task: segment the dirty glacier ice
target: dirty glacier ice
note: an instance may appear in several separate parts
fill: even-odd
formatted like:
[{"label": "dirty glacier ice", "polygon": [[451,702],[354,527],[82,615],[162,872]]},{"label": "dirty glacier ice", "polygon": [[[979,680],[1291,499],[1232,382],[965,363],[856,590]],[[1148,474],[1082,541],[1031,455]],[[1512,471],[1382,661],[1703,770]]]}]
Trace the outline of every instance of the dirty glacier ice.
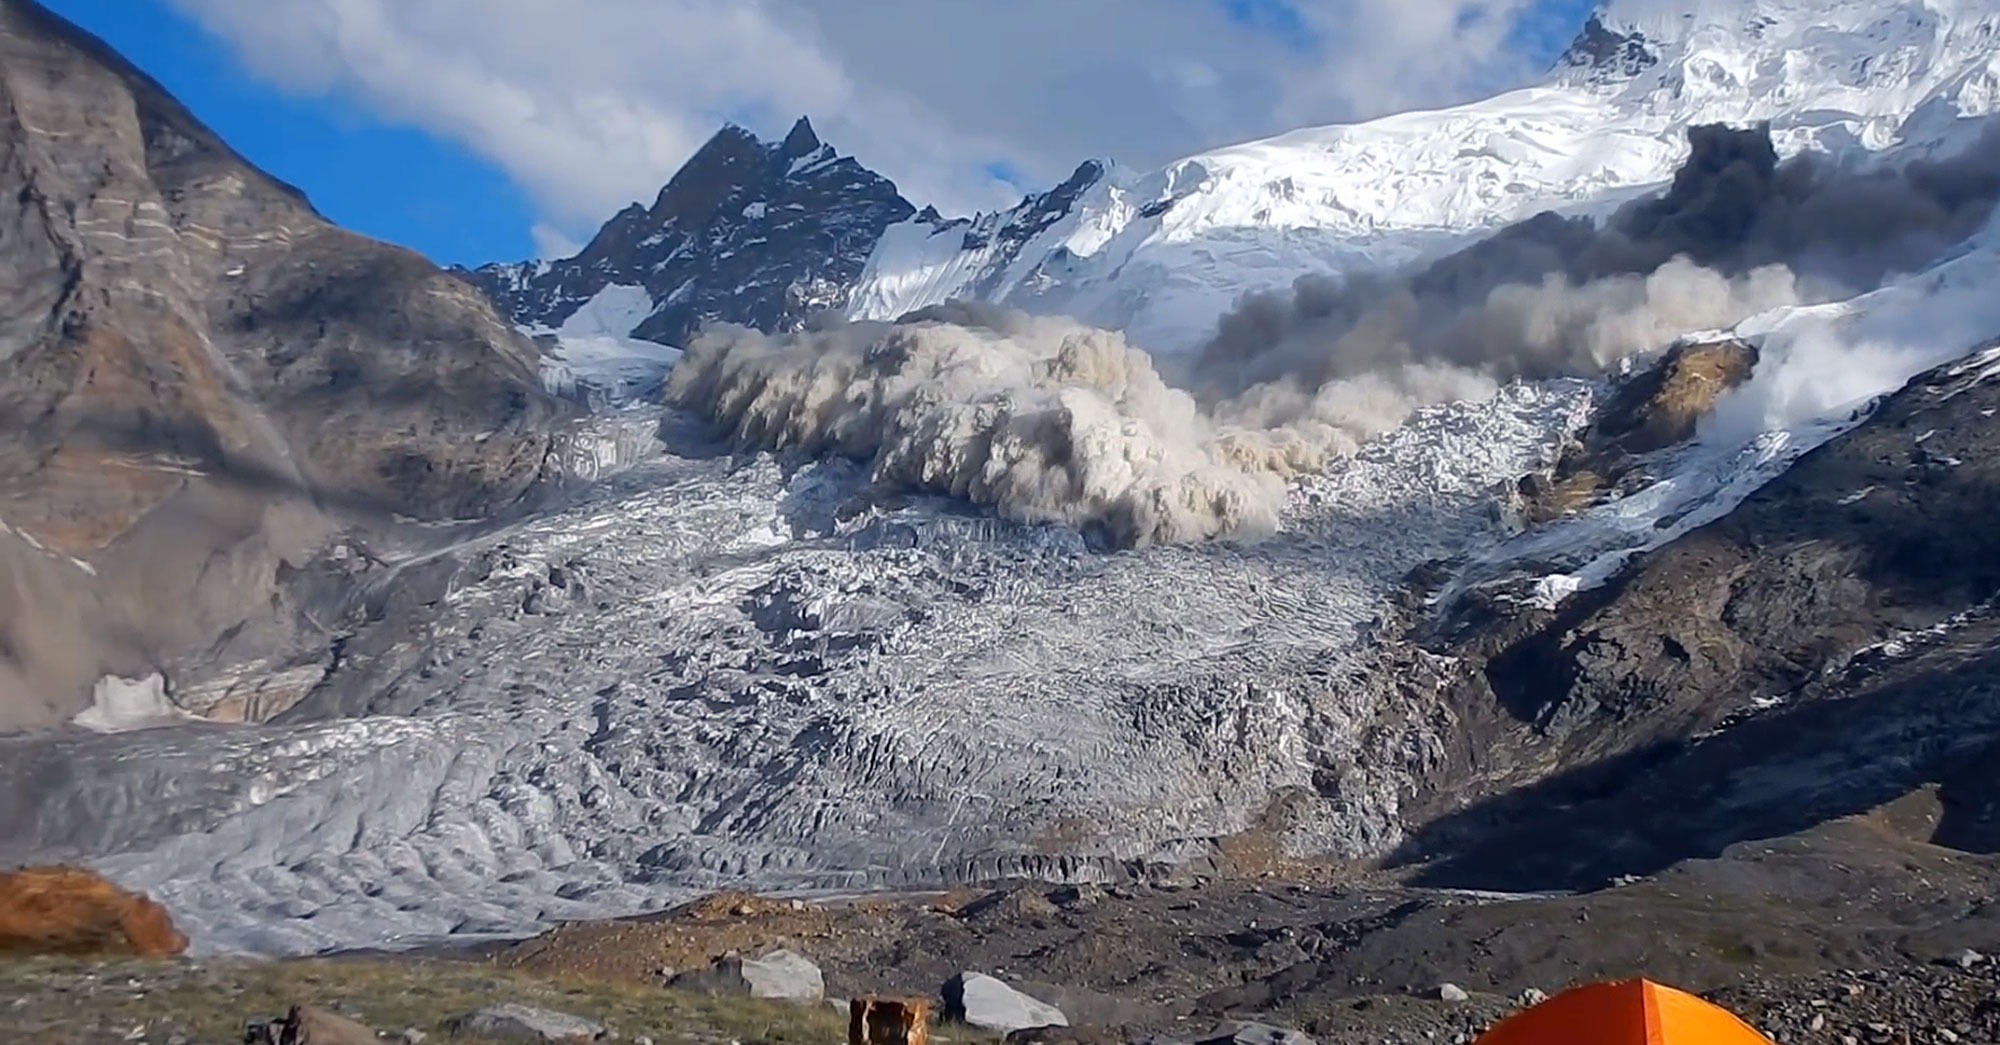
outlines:
[{"label": "dirty glacier ice", "polygon": [[[170,904],[201,950],[288,953],[533,931],[556,920],[644,911],[722,884],[797,890],[915,887],[1016,873],[1091,880],[1130,860],[1180,860],[1253,823],[1280,789],[1323,787],[1287,843],[1310,851],[1375,852],[1397,840],[1396,783],[1426,757],[1422,721],[1401,732],[1369,730],[1379,689],[1364,678],[1361,637],[1411,566],[1503,538],[1487,512],[1492,485],[1542,463],[1589,408],[1588,382],[1511,386],[1489,401],[1429,408],[1358,456],[1293,487],[1281,535],[1265,541],[1098,553],[1071,531],[1001,522],[938,499],[883,496],[853,464],[731,457],[686,438],[590,488],[572,504],[437,555],[456,564],[442,603],[389,615],[350,642],[359,703],[302,708],[290,723],[239,727],[188,725],[109,736],[0,739],[0,821],[25,826],[0,843],[0,858],[79,857]],[[1348,766],[1329,795],[1324,772]]]}]

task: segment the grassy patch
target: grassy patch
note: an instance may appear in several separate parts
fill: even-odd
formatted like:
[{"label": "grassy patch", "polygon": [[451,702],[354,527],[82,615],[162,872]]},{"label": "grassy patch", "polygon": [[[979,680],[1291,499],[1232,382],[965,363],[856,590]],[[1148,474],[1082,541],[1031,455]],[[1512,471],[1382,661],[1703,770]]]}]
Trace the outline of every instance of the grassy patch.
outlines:
[{"label": "grassy patch", "polygon": [[1759,949],[1742,936],[1723,932],[1710,932],[1705,941],[1710,953],[1719,960],[1737,965],[1750,966],[1758,963],[1760,956]]},{"label": "grassy patch", "polygon": [[[541,976],[479,964],[437,961],[348,960],[263,962],[91,961],[60,959],[0,961],[0,1041],[25,1045],[90,1045],[141,1039],[159,1045],[178,1033],[195,1045],[238,1042],[246,1019],[281,1015],[293,1004],[314,1005],[335,1011],[392,1035],[414,1027],[443,1042],[446,1020],[486,1005],[515,1001],[604,1022],[626,1043],[643,1034],[660,1043],[767,1043],[771,1045],[834,1045],[845,1040],[847,1018],[824,1004],[802,1005],[732,997],[711,997],[631,984]],[[144,1028],[141,1038],[127,1038],[137,1028]]]}]

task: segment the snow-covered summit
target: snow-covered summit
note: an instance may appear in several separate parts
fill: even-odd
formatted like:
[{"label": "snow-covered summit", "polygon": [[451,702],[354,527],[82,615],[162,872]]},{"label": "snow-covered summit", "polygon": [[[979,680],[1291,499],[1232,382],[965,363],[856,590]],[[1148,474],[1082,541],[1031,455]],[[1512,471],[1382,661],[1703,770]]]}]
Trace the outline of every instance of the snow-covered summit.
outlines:
[{"label": "snow-covered summit", "polygon": [[1587,70],[1575,64],[1575,46],[1555,71],[1554,84],[1602,92],[1621,110],[1676,122],[1770,119],[1800,147],[1815,145],[1835,149],[1851,143],[1878,150],[1908,138],[1922,139],[1943,128],[1942,118],[1990,113],[1995,80],[1994,45],[2000,26],[2000,9],[1982,0],[1833,0],[1821,4],[1766,0],[1753,3],[1723,3],[1712,0],[1613,0],[1594,14],[1579,42],[1601,33],[1626,41],[1625,52],[1652,54],[1626,77],[1609,76],[1601,63]]},{"label": "snow-covered summit", "polygon": [[[488,265],[467,273],[520,326],[536,332],[561,331],[581,312],[593,337],[631,338],[676,347],[703,321],[724,320],[771,330],[794,329],[810,312],[840,307],[883,228],[917,213],[889,181],[820,140],[808,120],[801,118],[783,140],[768,143],[740,125],[724,125],[670,180],[649,208],[635,203],[613,217],[578,255],[567,259]],[[599,329],[610,315],[631,319],[625,329]]]},{"label": "snow-covered summit", "polygon": [[525,328],[553,332],[598,295],[643,287],[649,304],[628,336],[676,346],[701,322],[721,319],[771,331],[794,329],[809,312],[835,308],[854,318],[890,318],[955,297],[1005,303],[1121,329],[1145,347],[1170,351],[1197,345],[1242,294],[1285,286],[1303,274],[1409,262],[1546,209],[1591,212],[1661,185],[1686,154],[1685,129],[1700,123],[1769,121],[1781,154],[1815,151],[1838,155],[1951,147],[2000,95],[1994,45],[2000,34],[2000,7],[1991,0],[1606,0],[1539,82],[1461,106],[1296,131],[1210,150],[1147,172],[1087,159],[1062,183],[1001,212],[951,219],[902,199],[891,182],[823,143],[804,119],[779,143],[727,125],[675,175],[650,208],[635,204],[614,216],[576,258],[485,266],[470,275]]},{"label": "snow-covered summit", "polygon": [[1029,202],[1002,217],[1001,226],[1031,214],[1035,229],[1007,252],[959,242],[956,233],[932,223],[904,223],[885,232],[850,300],[853,317],[885,318],[956,296],[982,297],[1125,329],[1141,345],[1168,350],[1190,347],[1243,293],[1286,285],[1301,274],[1409,260],[1545,209],[1580,210],[1609,205],[1663,182],[1686,153],[1684,131],[1694,123],[1770,121],[1782,154],[1947,146],[1963,134],[1963,118],[1993,111],[1996,85],[1994,43],[2000,8],[1989,0],[1844,0],[1811,4],[1790,0],[1614,0],[1598,10],[1543,82],[1466,105],[1304,130],[1205,152],[1149,173],[1108,168],[1058,217]]}]

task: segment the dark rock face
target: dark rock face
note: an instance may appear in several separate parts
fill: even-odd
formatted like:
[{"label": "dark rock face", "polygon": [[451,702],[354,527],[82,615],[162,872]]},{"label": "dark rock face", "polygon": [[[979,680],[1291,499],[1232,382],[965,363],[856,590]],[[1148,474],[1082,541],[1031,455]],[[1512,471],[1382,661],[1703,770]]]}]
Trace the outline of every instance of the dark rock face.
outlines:
[{"label": "dark rock face", "polygon": [[[1105,176],[1105,167],[1097,161],[1085,161],[1063,183],[1045,193],[1031,194],[1010,210],[940,224],[940,234],[963,228],[963,251],[989,250],[980,277],[968,287],[973,297],[984,300],[994,295],[1024,246],[1070,212],[1085,192]],[[1034,288],[1051,280],[1053,276],[1040,267],[1023,278],[1024,285]],[[1147,215],[1154,216],[1165,211],[1167,204]]]},{"label": "dark rock face", "polygon": [[1620,33],[1605,26],[1596,13],[1592,13],[1579,34],[1557,60],[1556,67],[1580,70],[1591,82],[1605,82],[1630,78],[1658,63],[1658,52],[1642,35],[1635,33]]},{"label": "dark rock face", "polygon": [[[1546,724],[1628,709],[1658,712],[1676,694],[1780,695],[1840,665],[1859,648],[1898,631],[1926,628],[1988,602],[2000,589],[2000,537],[1980,521],[1993,517],[2000,474],[2000,430],[1982,412],[2000,402],[2000,387],[1977,378],[1977,371],[1949,367],[1924,375],[1888,400],[1867,423],[1805,457],[1724,519],[1668,546],[1616,586],[1602,606],[1579,603],[1490,673],[1505,704],[1528,720]],[[1510,671],[1537,673],[1539,684],[1524,690]],[[1552,678],[1535,671],[1537,663],[1557,672]],[[1665,659],[1634,654],[1659,650]]]},{"label": "dark rock face", "polygon": [[1721,396],[1749,378],[1759,357],[1757,349],[1740,339],[1684,342],[1671,348],[1656,365],[1621,385],[1586,435],[1586,448],[1599,455],[1634,455],[1650,453],[1688,440]]},{"label": "dark rock face", "polygon": [[516,324],[555,328],[606,286],[644,286],[656,306],[630,335],[668,345],[683,345],[701,323],[722,320],[770,332],[797,330],[813,312],[842,307],[883,229],[916,213],[891,182],[823,144],[804,118],[781,143],[764,143],[742,127],[726,126],[701,148],[665,186],[650,209],[634,204],[612,218],[578,256],[550,263],[489,265],[461,274],[485,291]]},{"label": "dark rock face", "polygon": [[1423,829],[1403,855],[1410,860],[1444,857],[1427,872],[1443,882],[1513,888],[1586,887],[1613,873],[1649,873],[1677,858],[1713,854],[1734,841],[1780,835],[1879,805],[1928,784],[1940,785],[1949,820],[1937,830],[1967,848],[1985,848],[1995,835],[1994,789],[1972,769],[2000,748],[2000,620],[1991,611],[2000,589],[2000,541],[1989,521],[2000,508],[2000,391],[1990,351],[1921,375],[1882,401],[1865,422],[1807,454],[1728,515],[1645,556],[1607,587],[1574,597],[1558,611],[1491,616],[1466,629],[1453,619],[1467,607],[1446,607],[1432,640],[1465,660],[1445,699],[1458,719],[1457,754],[1436,774]]},{"label": "dark rock face", "polygon": [[155,83],[96,40],[29,0],[0,0],[0,199],[0,334],[0,594],[0,728],[39,724],[74,710],[94,679],[109,671],[134,677],[165,671],[189,655],[216,667],[292,631],[279,576],[302,562],[340,515],[397,513],[430,519],[478,514],[519,498],[540,476],[565,408],[540,390],[537,349],[512,331],[476,292],[412,253],[331,227],[299,193],[246,163]]}]

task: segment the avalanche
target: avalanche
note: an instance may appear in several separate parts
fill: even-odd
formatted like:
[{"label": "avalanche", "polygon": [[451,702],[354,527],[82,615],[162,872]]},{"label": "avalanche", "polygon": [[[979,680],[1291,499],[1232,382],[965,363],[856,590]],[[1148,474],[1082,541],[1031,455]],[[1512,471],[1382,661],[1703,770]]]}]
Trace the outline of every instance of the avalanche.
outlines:
[{"label": "avalanche", "polygon": [[1036,233],[1015,253],[1000,251],[1001,234],[960,250],[964,226],[911,222],[888,228],[853,293],[850,317],[880,320],[966,294],[1122,330],[1135,344],[1159,353],[1194,348],[1223,313],[1246,293],[1285,288],[1301,275],[1400,265],[1462,246],[1468,238],[1546,210],[1599,215],[1635,195],[1658,188],[1686,155],[1685,129],[1698,124],[1771,122],[1781,155],[1820,152],[1848,160],[1893,152],[1904,158],[1962,147],[2000,96],[1994,45],[2000,38],[2000,12],[1987,0],[1611,0],[1596,15],[1598,29],[1622,46],[1595,51],[1578,43],[1541,84],[1447,110],[1407,113],[1361,124],[1313,128],[1196,155],[1147,174],[1108,166],[1053,223],[1032,198],[994,223]]}]

